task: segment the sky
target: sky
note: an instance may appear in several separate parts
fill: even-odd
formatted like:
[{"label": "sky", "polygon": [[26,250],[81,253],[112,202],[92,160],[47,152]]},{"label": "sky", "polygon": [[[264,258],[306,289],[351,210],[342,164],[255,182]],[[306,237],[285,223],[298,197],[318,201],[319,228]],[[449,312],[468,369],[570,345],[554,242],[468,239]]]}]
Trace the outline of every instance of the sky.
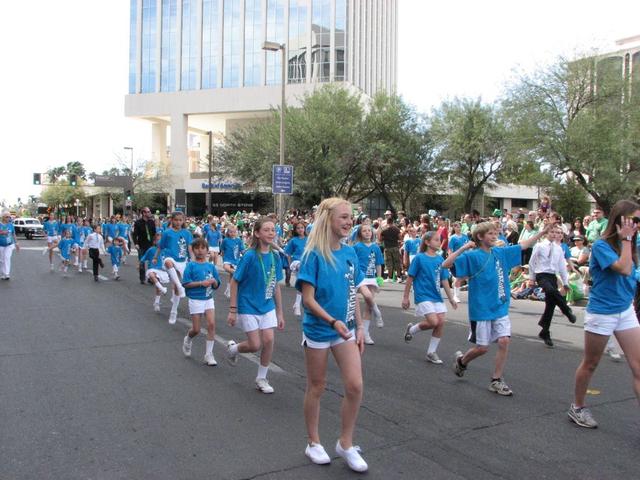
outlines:
[{"label": "sky", "polygon": [[[124,97],[127,91],[129,0],[30,0],[4,3],[0,27],[0,50],[3,66],[0,78],[0,144],[2,153],[0,175],[0,199],[11,203],[40,193],[40,187],[32,186],[32,173],[80,160],[90,171],[102,171],[130,158],[131,152],[123,147],[132,147],[134,159],[139,162],[150,155],[150,127],[145,121],[124,118]],[[551,61],[559,55],[572,55],[597,48],[601,51],[612,50],[617,39],[640,34],[640,2],[629,0],[535,0],[399,0],[398,92],[419,111],[427,112],[445,100],[457,97],[480,97],[488,103],[498,98],[516,68],[530,71]]]}]

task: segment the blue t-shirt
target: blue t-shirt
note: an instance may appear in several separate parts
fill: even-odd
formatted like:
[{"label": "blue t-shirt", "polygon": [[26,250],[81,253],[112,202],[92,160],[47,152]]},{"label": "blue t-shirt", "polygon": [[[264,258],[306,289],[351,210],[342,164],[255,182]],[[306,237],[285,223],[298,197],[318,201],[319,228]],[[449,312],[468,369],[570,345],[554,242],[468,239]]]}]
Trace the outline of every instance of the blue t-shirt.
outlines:
[{"label": "blue t-shirt", "polygon": [[468,242],[469,240],[468,236],[462,234],[458,235],[454,234],[449,239],[448,247],[451,252],[455,252],[456,251]]},{"label": "blue t-shirt", "polygon": [[76,243],[77,243],[81,246],[83,246],[85,240],[89,234],[93,231],[91,227],[89,226],[81,226],[76,229],[76,239],[75,237]]},{"label": "blue t-shirt", "polygon": [[413,238],[410,238],[404,241],[404,249],[407,254],[407,255],[414,256],[418,254],[419,249],[421,241],[421,239],[417,238],[411,239]]},{"label": "blue t-shirt", "polygon": [[4,246],[3,247],[11,245],[15,242],[15,230],[14,226],[12,222],[5,223],[7,224],[0,223],[0,230],[5,230],[9,233],[4,234],[0,234],[0,246]]},{"label": "blue t-shirt", "polygon": [[111,237],[113,239],[117,237],[118,229],[118,225],[114,223],[108,223],[103,225],[103,233],[105,238]]},{"label": "blue t-shirt", "polygon": [[307,237],[301,237],[295,236],[290,239],[287,243],[284,250],[286,254],[290,256],[292,261],[297,261],[301,260],[302,255],[307,242]]},{"label": "blue t-shirt", "polygon": [[153,259],[155,255],[157,250],[157,246],[153,246],[148,249],[140,259],[140,261],[145,263],[147,269],[154,269],[163,270],[164,259],[165,257],[161,251],[155,263],[153,263]]},{"label": "blue t-shirt", "polygon": [[58,235],[59,229],[59,225],[57,221],[45,221],[43,225],[43,227],[47,235],[48,236],[52,237]]},{"label": "blue t-shirt", "polygon": [[70,238],[64,238],[59,242],[58,246],[61,255],[63,259],[68,260],[69,260],[71,252],[71,249],[75,242],[74,239]]},{"label": "blue t-shirt", "polygon": [[[206,231],[204,232],[206,240],[207,240],[209,247],[219,247],[222,240],[222,234],[218,229],[206,228]],[[209,227],[208,223],[205,227]]]},{"label": "blue t-shirt", "polygon": [[193,287],[185,289],[187,297],[191,299],[202,300],[207,300],[213,298],[213,291],[218,288],[220,281],[216,266],[208,262],[200,262],[194,261],[188,263],[185,269],[182,279],[183,286],[191,282],[198,282],[207,280],[212,278],[216,280],[217,284],[215,287],[211,286],[206,287],[202,286]]},{"label": "blue t-shirt", "polygon": [[636,285],[633,270],[631,275],[626,276],[616,272],[610,268],[612,264],[619,260],[619,256],[607,241],[599,239],[592,244],[589,270],[593,284],[591,289],[587,306],[587,312],[597,314],[611,314],[620,313],[628,309],[633,301]]},{"label": "blue t-shirt", "polygon": [[449,270],[441,267],[444,260],[441,255],[431,256],[423,252],[417,255],[410,264],[407,274],[413,278],[414,301],[416,305],[424,301],[437,302],[443,302],[441,291],[441,281],[449,278]]},{"label": "blue t-shirt", "polygon": [[168,258],[181,262],[187,261],[189,258],[189,252],[188,248],[193,240],[192,234],[186,229],[181,229],[177,231],[171,228],[163,232],[159,245],[159,247],[166,256]]},{"label": "blue t-shirt", "polygon": [[367,246],[364,242],[358,242],[353,247],[357,256],[360,270],[365,278],[377,278],[377,271],[376,267],[384,264],[383,257],[380,248],[377,244],[373,243]]},{"label": "blue t-shirt", "polygon": [[118,237],[122,237],[128,240],[129,236],[129,232],[131,227],[128,223],[119,223],[118,222],[116,232],[117,230],[117,235]]},{"label": "blue t-shirt", "polygon": [[[310,283],[315,289],[314,298],[330,316],[345,323],[349,329],[355,328],[355,311],[357,299],[357,288],[364,278],[359,266],[358,258],[355,251],[352,247],[342,244],[340,249],[333,251],[335,262],[334,266],[327,262],[317,251],[313,251],[303,258],[295,287],[302,292],[302,282]],[[303,333],[311,340],[319,342],[333,341],[340,336],[337,331],[333,329],[329,323],[322,319],[313,315],[305,305],[303,321]]]},{"label": "blue t-shirt", "polygon": [[479,248],[466,251],[456,259],[455,264],[456,272],[458,277],[468,277],[469,307],[469,320],[474,321],[492,321],[508,315],[510,300],[510,290],[509,273],[512,268],[521,264],[521,255],[522,249],[520,245],[503,247],[493,247],[489,253]]},{"label": "blue t-shirt", "polygon": [[112,265],[119,266],[122,258],[123,251],[122,247],[114,245],[110,245],[107,249],[107,253],[110,254],[110,258]]},{"label": "blue t-shirt", "polygon": [[71,223],[66,223],[64,224],[60,224],[59,229],[60,234],[63,238],[64,237],[66,232],[69,231],[71,232],[71,237],[73,240],[76,236],[76,233],[77,229],[76,225]]},{"label": "blue t-shirt", "polygon": [[223,263],[229,263],[237,266],[240,259],[241,254],[244,250],[244,245],[241,238],[238,237],[234,238],[227,237],[222,240],[221,246],[221,250],[223,257]]},{"label": "blue t-shirt", "polygon": [[277,252],[259,253],[254,249],[249,249],[241,259],[232,278],[238,283],[237,309],[239,314],[263,315],[275,309],[274,293],[277,283],[283,279],[283,271],[281,259]]}]

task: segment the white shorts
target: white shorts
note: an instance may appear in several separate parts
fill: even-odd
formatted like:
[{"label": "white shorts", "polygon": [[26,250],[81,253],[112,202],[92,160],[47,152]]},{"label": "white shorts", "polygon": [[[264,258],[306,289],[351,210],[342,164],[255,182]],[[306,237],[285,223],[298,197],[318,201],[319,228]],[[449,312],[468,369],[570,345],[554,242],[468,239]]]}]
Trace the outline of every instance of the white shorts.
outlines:
[{"label": "white shorts", "polygon": [[234,270],[237,268],[237,265],[230,262],[223,262],[223,267],[227,265],[231,267],[233,271]]},{"label": "white shorts", "polygon": [[372,290],[377,293],[379,291],[379,287],[377,282],[375,278],[366,278],[357,286],[359,287],[364,285],[368,287]]},{"label": "white shorts", "polygon": [[184,274],[184,271],[186,267],[187,263],[186,261],[179,261],[172,259],[171,259],[177,272],[179,272],[181,276]]},{"label": "white shorts", "polygon": [[429,314],[433,314],[446,313],[447,311],[446,305],[442,302],[423,301],[416,305],[415,310],[415,317],[423,317]]},{"label": "white shorts", "polygon": [[301,263],[299,260],[295,260],[293,261],[292,261],[289,267],[290,271],[293,273],[297,273],[299,271]]},{"label": "white shorts", "polygon": [[207,310],[214,310],[215,308],[214,299],[201,300],[188,298],[189,313],[192,315],[197,314],[203,314]]},{"label": "white shorts", "polygon": [[149,269],[148,271],[147,269],[145,276],[147,280],[148,280],[151,273],[155,274],[159,282],[163,284],[168,284],[170,281],[168,274],[166,271],[157,269]]},{"label": "white shorts", "polygon": [[220,252],[220,248],[218,247],[209,247],[209,252],[212,253],[218,253]]},{"label": "white shorts", "polygon": [[247,314],[237,314],[238,325],[244,332],[248,332],[258,330],[258,329],[263,330],[277,327],[278,322],[275,309],[261,315]]},{"label": "white shorts", "polygon": [[505,316],[492,321],[470,321],[471,325],[469,337],[470,342],[480,346],[486,346],[497,341],[501,337],[511,337],[511,324],[508,316]]},{"label": "white shorts", "polygon": [[47,243],[51,244],[59,241],[61,237],[53,235],[55,236],[47,236]]},{"label": "white shorts", "polygon": [[355,336],[356,338],[355,330],[350,330],[352,336],[347,340],[346,340],[340,336],[336,339],[329,341],[319,342],[311,340],[302,333],[302,340],[301,344],[302,346],[314,349],[327,349],[341,344],[347,342],[355,342]]},{"label": "white shorts", "polygon": [[622,312],[613,314],[598,314],[585,312],[584,323],[584,330],[593,333],[606,336],[609,336],[616,332],[638,327],[639,323],[632,305],[628,309]]}]

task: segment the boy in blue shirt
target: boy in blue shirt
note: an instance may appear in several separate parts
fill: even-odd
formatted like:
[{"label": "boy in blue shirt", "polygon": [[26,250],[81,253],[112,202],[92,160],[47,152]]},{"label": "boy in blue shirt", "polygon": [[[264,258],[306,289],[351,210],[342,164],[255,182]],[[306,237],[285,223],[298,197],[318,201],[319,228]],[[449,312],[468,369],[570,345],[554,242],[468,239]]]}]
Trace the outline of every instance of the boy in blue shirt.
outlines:
[{"label": "boy in blue shirt", "polygon": [[510,296],[509,274],[511,269],[521,264],[521,250],[531,247],[547,230],[542,231],[517,245],[505,247],[495,247],[499,237],[499,230],[493,222],[486,222],[478,225],[473,233],[473,241],[464,245],[446,259],[441,268],[448,268],[455,264],[458,277],[468,277],[470,335],[468,340],[476,345],[464,353],[456,352],[454,364],[454,373],[459,377],[463,376],[470,362],[488,352],[490,343],[498,342],[498,351],[496,355],[494,372],[488,389],[500,395],[508,396],[512,395],[512,391],[502,378],[503,372],[507,357],[511,333],[511,324],[508,315]]},{"label": "boy in blue shirt", "polygon": [[114,280],[120,280],[119,272],[119,268],[121,261],[123,253],[122,243],[122,239],[116,238],[110,246],[106,249],[108,254],[110,254],[111,264],[112,262],[113,274]]},{"label": "boy in blue shirt", "polygon": [[209,366],[217,365],[213,352],[215,333],[215,306],[213,298],[213,291],[218,288],[220,281],[216,267],[207,261],[209,250],[208,242],[202,238],[197,238],[192,242],[191,247],[196,261],[189,262],[185,268],[182,281],[189,301],[189,310],[192,322],[192,326],[183,340],[183,353],[186,357],[190,357],[192,348],[192,339],[199,334],[201,317],[204,314],[207,324],[206,352],[203,361]]}]

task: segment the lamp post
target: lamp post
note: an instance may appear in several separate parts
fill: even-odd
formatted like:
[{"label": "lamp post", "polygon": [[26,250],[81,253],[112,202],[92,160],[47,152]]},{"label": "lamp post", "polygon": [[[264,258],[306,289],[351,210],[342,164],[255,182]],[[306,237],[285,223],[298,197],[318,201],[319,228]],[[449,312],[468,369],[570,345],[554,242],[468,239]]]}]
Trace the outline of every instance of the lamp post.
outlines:
[{"label": "lamp post", "polygon": [[[126,150],[130,150],[130,190],[133,191],[133,166],[134,160],[133,151],[133,147],[125,147],[122,149]],[[127,206],[126,189],[124,189],[125,191],[125,195],[123,195],[123,217],[125,214]],[[132,209],[132,203],[131,205],[131,211]]]},{"label": "lamp post", "polygon": [[[282,54],[281,87],[281,104],[280,127],[280,155],[279,164],[284,166],[285,150],[285,115],[286,105],[285,96],[286,74],[286,45],[275,42],[265,41],[262,46],[262,49],[266,51],[276,51],[280,50]],[[278,205],[276,209],[276,214],[280,221],[283,220],[279,217],[283,215],[283,199],[282,194],[278,194]]]},{"label": "lamp post", "polygon": [[212,215],[212,203],[211,199],[212,185],[211,186],[212,180],[212,160],[213,162],[212,153],[213,148],[212,143],[213,140],[212,137],[213,136],[212,131],[207,131],[208,137],[208,190],[206,203],[208,215]]}]

